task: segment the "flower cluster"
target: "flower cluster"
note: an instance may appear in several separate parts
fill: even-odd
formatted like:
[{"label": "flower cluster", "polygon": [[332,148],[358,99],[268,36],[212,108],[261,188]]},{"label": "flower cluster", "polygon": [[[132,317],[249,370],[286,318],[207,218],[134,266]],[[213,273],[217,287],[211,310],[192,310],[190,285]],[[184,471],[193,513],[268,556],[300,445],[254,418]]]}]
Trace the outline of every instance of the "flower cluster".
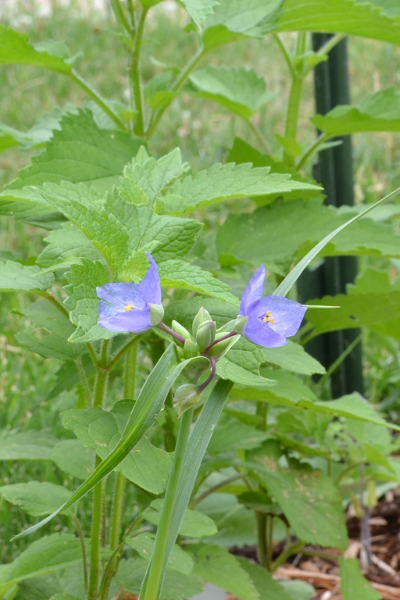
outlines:
[{"label": "flower cluster", "polygon": [[[288,337],[295,335],[299,329],[307,308],[299,303],[280,296],[273,296],[262,297],[266,272],[264,266],[260,267],[250,280],[241,300],[238,318],[233,323],[233,331],[229,332],[217,330],[215,322],[203,307],[193,320],[192,333],[174,320],[171,329],[163,323],[164,310],[162,304],[161,285],[157,266],[151,255],[146,252],[151,265],[142,283],[110,283],[97,288],[97,295],[101,299],[99,309],[99,324],[102,328],[115,332],[143,333],[154,327],[158,327],[172,336],[177,342],[178,352],[182,359],[205,357],[197,364],[189,365],[186,374],[191,383],[177,389],[175,405],[180,407],[180,414],[199,401],[200,393],[215,376],[215,362],[224,355],[242,335],[252,343],[265,347],[277,347],[285,345]],[[211,375],[204,384],[198,385],[198,381],[203,371],[211,366]]]}]

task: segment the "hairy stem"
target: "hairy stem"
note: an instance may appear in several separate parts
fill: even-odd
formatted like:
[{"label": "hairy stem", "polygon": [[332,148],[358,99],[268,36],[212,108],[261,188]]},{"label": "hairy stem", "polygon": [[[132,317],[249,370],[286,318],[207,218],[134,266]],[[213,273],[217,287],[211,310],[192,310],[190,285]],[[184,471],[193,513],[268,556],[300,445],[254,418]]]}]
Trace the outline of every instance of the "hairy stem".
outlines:
[{"label": "hairy stem", "polygon": [[264,568],[268,568],[267,565],[267,538],[266,534],[267,516],[264,512],[256,511],[257,531],[257,553],[259,562]]},{"label": "hairy stem", "polygon": [[294,66],[293,61],[288,50],[281,37],[277,34],[273,34],[273,38],[277,43],[280,49],[289,69],[289,71],[292,77],[294,76],[295,70]]},{"label": "hairy stem", "polygon": [[[292,80],[287,111],[285,130],[285,137],[292,139],[296,139],[301,98],[303,89],[304,77],[303,70],[295,69],[292,75]],[[305,32],[299,32],[298,34],[296,52],[296,56],[300,56],[305,53],[307,36]],[[285,152],[284,155],[284,161],[291,167],[294,163],[294,158]]]},{"label": "hairy stem", "polygon": [[295,554],[298,554],[305,545],[301,540],[297,542],[288,546],[285,551],[281,554],[273,564],[270,571],[274,572],[283,564],[286,562],[289,557]]},{"label": "hairy stem", "polygon": [[87,407],[92,407],[92,392],[84,370],[82,360],[79,356],[75,361],[80,378],[85,395]]},{"label": "hairy stem", "polygon": [[320,135],[315,142],[303,155],[299,160],[298,164],[296,165],[296,169],[299,170],[304,166],[307,161],[320,147],[322,145],[330,138],[327,134],[321,133]]},{"label": "hairy stem", "polygon": [[83,563],[84,583],[85,591],[87,595],[88,592],[88,574],[87,555],[85,541],[81,525],[77,517],[74,514],[73,520],[76,527],[79,538],[81,543]]},{"label": "hairy stem", "polygon": [[135,37],[134,50],[132,56],[132,62],[130,71],[131,83],[135,102],[135,106],[137,113],[134,130],[137,136],[144,137],[144,119],[143,102],[140,75],[140,58],[142,41],[146,17],[149,9],[144,6],[139,21]]},{"label": "hairy stem", "polygon": [[251,130],[264,150],[267,154],[271,154],[271,150],[266,139],[263,136],[261,132],[257,126],[255,125],[253,121],[249,119],[245,119],[245,121],[248,125]]},{"label": "hairy stem", "polygon": [[126,32],[129,33],[130,31],[130,27],[124,11],[122,6],[119,0],[111,0],[111,3],[114,14],[117,22],[121,30]]},{"label": "hairy stem", "polygon": [[69,74],[70,79],[85,91],[90,98],[110,117],[119,128],[123,130],[127,130],[127,126],[124,122],[119,116],[111,107],[79,74],[74,70]]},{"label": "hairy stem", "polygon": [[[173,93],[179,91],[192,72],[207,53],[207,51],[201,47],[184,68],[179,75],[171,89]],[[146,135],[146,139],[150,139],[154,134],[159,123],[164,113],[170,105],[172,101],[172,99],[161,108],[155,111],[152,115]]]},{"label": "hairy stem", "polygon": [[193,416],[194,409],[190,408],[182,416],[174,456],[172,468],[169,478],[162,511],[160,523],[157,530],[156,538],[150,565],[145,578],[144,588],[140,596],[140,600],[158,600],[162,582],[163,575],[165,571],[165,558],[170,526],[176,498],[178,490],[178,485]]},{"label": "hairy stem", "polygon": [[135,337],[129,340],[125,346],[112,358],[107,367],[109,371],[111,371],[126,353],[133,347],[137,347],[138,342],[147,334],[143,334]]},{"label": "hairy stem", "polygon": [[222,481],[208,489],[197,497],[192,500],[189,505],[189,508],[192,509],[196,506],[203,500],[213,493],[226,486],[236,481],[245,477],[245,473],[240,473]]}]

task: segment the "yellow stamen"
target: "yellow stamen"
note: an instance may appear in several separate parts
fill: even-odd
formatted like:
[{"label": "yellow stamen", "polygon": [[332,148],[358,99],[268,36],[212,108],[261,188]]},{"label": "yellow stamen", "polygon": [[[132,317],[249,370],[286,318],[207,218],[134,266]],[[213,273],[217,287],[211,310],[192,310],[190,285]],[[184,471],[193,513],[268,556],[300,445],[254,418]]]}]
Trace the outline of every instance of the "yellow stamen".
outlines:
[{"label": "yellow stamen", "polygon": [[129,305],[125,306],[125,311],[129,312],[132,308],[132,305]]},{"label": "yellow stamen", "polygon": [[267,311],[263,319],[263,322],[268,323],[274,324],[274,319],[271,318],[271,312],[269,311]]}]

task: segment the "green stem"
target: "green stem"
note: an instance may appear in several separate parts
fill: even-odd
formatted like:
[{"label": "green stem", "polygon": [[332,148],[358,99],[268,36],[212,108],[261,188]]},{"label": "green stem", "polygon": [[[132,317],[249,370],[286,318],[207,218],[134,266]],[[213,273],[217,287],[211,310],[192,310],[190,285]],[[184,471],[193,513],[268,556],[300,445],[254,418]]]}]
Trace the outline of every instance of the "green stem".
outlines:
[{"label": "green stem", "polygon": [[[292,75],[292,80],[287,111],[285,130],[285,137],[292,139],[296,139],[300,106],[304,80],[303,70],[295,69]],[[305,53],[307,39],[306,32],[299,32],[297,39],[296,56],[300,56]],[[294,158],[285,152],[284,155],[284,161],[291,166],[294,164]]]},{"label": "green stem", "polygon": [[318,387],[322,387],[323,385],[333,373],[360,342],[362,338],[362,334],[358,335],[353,341],[341,354],[328,369],[318,382]]},{"label": "green stem", "polygon": [[86,403],[88,407],[92,407],[92,390],[91,392],[90,386],[85,373],[82,361],[80,357],[78,357],[75,362],[77,367],[77,368],[84,391],[86,399]]},{"label": "green stem", "polygon": [[[93,495],[93,509],[91,539],[90,570],[90,576],[88,596],[90,600],[94,600],[97,596],[100,568],[100,549],[101,537],[102,515],[103,493],[103,482],[99,482],[94,488]],[[108,375],[108,371],[104,368],[107,363],[109,340],[103,342],[102,347],[98,373],[96,380],[93,408],[97,408],[102,406],[106,391]],[[96,455],[95,462],[95,469],[99,466],[102,461],[100,457]]]},{"label": "green stem", "polygon": [[82,552],[83,564],[84,580],[84,584],[86,595],[88,592],[88,574],[87,557],[85,541],[81,525],[77,517],[74,514],[73,520],[76,527],[81,544]]},{"label": "green stem", "polygon": [[267,515],[262,512],[256,511],[257,531],[257,547],[258,561],[264,568],[268,568],[267,565],[267,557],[268,553],[267,548]]},{"label": "green stem", "polygon": [[121,4],[119,0],[111,0],[111,2],[112,8],[116,18],[118,24],[121,30],[123,30],[128,33],[130,33],[130,29],[129,24]]},{"label": "green stem", "polygon": [[176,445],[171,473],[168,482],[159,525],[157,531],[153,552],[150,565],[146,575],[143,591],[140,596],[140,600],[158,600],[162,584],[162,580],[165,569],[165,557],[171,521],[178,489],[178,485],[193,416],[193,408],[186,411],[182,416]]},{"label": "green stem", "polygon": [[[208,51],[201,47],[196,54],[192,58],[186,66],[181,72],[179,76],[176,80],[171,90],[173,92],[179,91],[188,78],[191,73],[207,53]],[[152,114],[150,122],[146,135],[146,139],[149,139],[153,136],[158,124],[167,108],[168,108],[172,101],[172,99],[167,103],[160,109]]]},{"label": "green stem", "polygon": [[323,55],[327,54],[342,40],[346,37],[346,34],[340,33],[338,33],[332,37],[318,50],[317,54],[319,55]]},{"label": "green stem", "polygon": [[305,556],[317,557],[335,561],[337,562],[340,558],[340,555],[335,555],[335,554],[322,551],[302,550],[301,553]]},{"label": "green stem", "polygon": [[147,334],[142,334],[144,335],[139,335],[133,338],[120,350],[116,356],[112,358],[108,365],[108,370],[111,371],[125,354],[127,352],[134,346],[137,346],[137,343]]},{"label": "green stem", "polygon": [[135,343],[128,350],[126,358],[125,373],[124,394],[124,398],[129,399],[135,399],[135,385],[136,379],[137,359],[138,343],[137,345],[138,338],[134,339]]},{"label": "green stem", "polygon": [[127,126],[124,122],[119,116],[97,92],[74,70],[67,76],[75,83],[85,91],[92,100],[98,104],[103,111],[110,117],[119,128],[125,131],[127,130]]},{"label": "green stem", "polygon": [[190,502],[189,507],[191,510],[200,503],[200,502],[213,493],[226,486],[236,481],[245,477],[247,475],[244,473],[240,473],[222,481],[208,489]]},{"label": "green stem", "polygon": [[140,57],[142,41],[146,17],[149,9],[144,7],[143,8],[139,21],[135,39],[134,52],[133,50],[131,69],[130,68],[131,82],[137,115],[134,130],[137,136],[144,137],[144,125],[143,102],[140,75]]},{"label": "green stem", "polygon": [[293,61],[287,48],[280,36],[277,34],[273,34],[273,38],[277,43],[280,49],[289,69],[291,76],[293,77],[295,73],[295,68],[293,62]]},{"label": "green stem", "polygon": [[303,155],[299,160],[298,164],[297,164],[295,169],[300,170],[311,156],[318,150],[318,148],[328,140],[330,136],[324,133],[321,133],[321,134],[314,143]]},{"label": "green stem", "polygon": [[288,558],[293,555],[299,553],[305,544],[301,541],[298,541],[287,548],[277,559],[273,564],[271,568],[271,572],[275,572],[281,565],[285,563]]},{"label": "green stem", "polygon": [[271,150],[267,142],[261,133],[258,127],[249,119],[245,119],[245,121],[248,125],[263,148],[267,154],[271,154]]},{"label": "green stem", "polygon": [[272,568],[272,562],[273,540],[273,515],[267,515],[266,526],[266,540],[267,544],[266,551],[266,567],[269,572]]},{"label": "green stem", "polygon": [[347,467],[338,475],[334,482],[335,486],[339,486],[340,483],[344,476],[346,475],[352,470],[359,467],[365,463],[363,461],[359,461]]}]

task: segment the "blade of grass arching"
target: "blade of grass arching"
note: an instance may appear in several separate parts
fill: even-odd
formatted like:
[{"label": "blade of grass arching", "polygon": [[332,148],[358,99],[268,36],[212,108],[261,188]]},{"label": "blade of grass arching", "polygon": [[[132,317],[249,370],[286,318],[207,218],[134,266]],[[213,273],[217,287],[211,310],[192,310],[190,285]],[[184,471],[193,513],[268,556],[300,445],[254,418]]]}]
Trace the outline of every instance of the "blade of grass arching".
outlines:
[{"label": "blade of grass arching", "polygon": [[[160,591],[161,588],[169,558],[187,509],[200,467],[203,458],[214,430],[233,385],[231,381],[219,379],[206,402],[193,428],[186,446],[185,455],[174,500],[174,508],[170,522],[168,538],[164,546],[162,567],[158,571],[159,582],[152,581],[152,587]],[[147,590],[148,576],[151,569],[152,561],[150,561],[140,595],[140,600],[158,600],[158,596]],[[153,557],[156,550],[156,545],[153,550]]]},{"label": "blade of grass arching", "polygon": [[335,236],[352,223],[358,220],[364,216],[386,200],[400,192],[400,187],[380,200],[373,204],[365,210],[342,225],[329,234],[310,251],[292,270],[280,284],[273,294],[277,296],[286,296],[290,290],[302,273],[310,263],[318,254]]},{"label": "blade of grass arching", "polygon": [[187,360],[177,365],[175,345],[170,345],[164,353],[147,379],[140,393],[120,442],[107,458],[103,460],[95,470],[88,478],[72,495],[69,500],[53,513],[38,523],[17,535],[12,539],[18,539],[36,531],[67,507],[72,505],[87,493],[119,464],[139,442],[143,436],[153,425],[156,418],[164,403],[166,397],[171,387],[184,368],[191,362],[199,359],[198,357]]}]

